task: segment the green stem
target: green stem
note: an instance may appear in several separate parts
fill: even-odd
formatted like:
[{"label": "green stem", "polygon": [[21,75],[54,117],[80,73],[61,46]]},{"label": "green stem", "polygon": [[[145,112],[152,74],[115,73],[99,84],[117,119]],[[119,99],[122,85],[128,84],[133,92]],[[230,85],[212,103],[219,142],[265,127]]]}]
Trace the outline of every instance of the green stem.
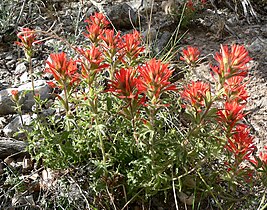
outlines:
[{"label": "green stem", "polygon": [[67,125],[67,130],[70,131],[71,129],[69,118],[70,116],[69,104],[68,97],[68,93],[66,85],[64,85],[64,96],[65,98],[64,105],[66,113],[67,123],[66,121]]},{"label": "green stem", "polygon": [[156,110],[154,106],[152,108],[151,106],[150,113],[150,123],[153,130],[152,131],[150,137],[149,144],[151,152],[152,160],[152,167],[154,166],[155,162],[154,163],[155,157],[155,152],[154,148],[155,140],[155,118]]},{"label": "green stem", "polygon": [[135,121],[136,123],[135,118],[135,113],[133,109],[133,104],[135,99],[131,99],[130,103],[130,107],[131,121],[132,126],[133,130],[133,136],[136,142],[137,145],[138,143],[138,138],[136,134],[136,128],[135,123],[136,125]]},{"label": "green stem", "polygon": [[222,210],[223,210],[223,209],[219,202],[213,193],[211,188],[206,182],[202,176],[199,171],[197,172],[202,182],[203,182],[207,189],[210,193],[214,200],[218,206],[219,209]]},{"label": "green stem", "polygon": [[66,115],[68,116],[69,114],[69,106],[68,97],[68,93],[66,85],[64,85],[64,90],[65,104]]},{"label": "green stem", "polygon": [[30,57],[28,58],[29,66],[29,70],[31,78],[31,82],[32,88],[33,98],[35,96],[35,92],[34,81],[33,71],[32,62],[32,58]]},{"label": "green stem", "polygon": [[101,132],[99,128],[99,124],[98,119],[96,116],[97,131],[100,142],[100,147],[102,155],[103,160],[103,164],[104,164],[106,170],[106,156],[104,144],[103,138]]}]

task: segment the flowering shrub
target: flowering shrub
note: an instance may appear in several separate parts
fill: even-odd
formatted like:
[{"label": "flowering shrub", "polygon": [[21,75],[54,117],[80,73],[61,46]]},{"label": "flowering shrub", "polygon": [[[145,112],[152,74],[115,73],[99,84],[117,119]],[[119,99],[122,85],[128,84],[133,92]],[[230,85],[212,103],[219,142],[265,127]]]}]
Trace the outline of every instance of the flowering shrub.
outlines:
[{"label": "flowering shrub", "polygon": [[[47,83],[63,91],[63,95],[57,92],[56,97],[61,103],[54,106],[63,106],[65,112],[59,112],[53,116],[47,117],[40,115],[33,124],[34,129],[28,134],[29,150],[35,160],[40,161],[47,167],[56,169],[73,168],[83,165],[91,169],[88,175],[90,180],[86,190],[91,192],[96,206],[125,208],[129,203],[171,189],[178,190],[180,195],[185,193],[189,196],[194,196],[194,203],[201,203],[202,199],[211,197],[218,207],[222,209],[220,199],[225,198],[224,205],[230,205],[235,196],[228,197],[236,186],[246,186],[248,180],[252,182],[253,168],[266,173],[266,153],[261,151],[259,158],[255,156],[256,148],[248,126],[244,122],[247,94],[244,79],[247,75],[247,64],[251,59],[243,46],[232,45],[231,50],[226,46],[221,46],[221,51],[214,56],[219,65],[211,66],[214,85],[200,81],[192,81],[183,87],[169,81],[173,72],[167,64],[153,58],[147,61],[142,57],[143,49],[140,34],[136,31],[122,36],[111,29],[107,29],[109,23],[103,14],[97,13],[86,21],[88,25],[84,34],[91,44],[83,48],[75,48],[78,55],[77,60],[71,59],[64,52],[50,55],[51,61],[47,61],[48,67],[45,71],[51,73],[55,79]],[[200,55],[197,48],[189,47],[182,52],[181,59],[194,68]],[[225,190],[225,183],[229,184]]]}]

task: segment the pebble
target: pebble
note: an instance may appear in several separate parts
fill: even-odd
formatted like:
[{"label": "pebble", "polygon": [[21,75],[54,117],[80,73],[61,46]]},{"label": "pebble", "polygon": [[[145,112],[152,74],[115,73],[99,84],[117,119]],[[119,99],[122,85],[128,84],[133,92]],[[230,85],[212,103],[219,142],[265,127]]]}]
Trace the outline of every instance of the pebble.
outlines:
[{"label": "pebble", "polygon": [[14,72],[17,76],[17,74],[21,74],[25,72],[27,69],[27,67],[24,62],[19,64],[18,64],[15,69],[15,72]]},{"label": "pebble", "polygon": [[[24,133],[20,133],[16,136],[13,135],[15,134],[23,128],[21,121],[20,115],[16,117],[9,123],[9,124],[4,127],[3,131],[5,135],[6,136],[11,138],[12,137],[19,139],[21,139],[25,138],[25,134]],[[28,125],[30,125],[31,121],[31,116],[27,114],[28,115],[23,115],[21,116],[22,118],[23,124],[27,126]]]}]

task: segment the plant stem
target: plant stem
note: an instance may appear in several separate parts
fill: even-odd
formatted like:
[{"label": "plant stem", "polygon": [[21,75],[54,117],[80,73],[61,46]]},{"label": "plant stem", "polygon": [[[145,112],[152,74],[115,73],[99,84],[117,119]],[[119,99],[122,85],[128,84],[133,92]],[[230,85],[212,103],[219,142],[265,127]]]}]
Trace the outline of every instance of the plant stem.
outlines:
[{"label": "plant stem", "polygon": [[64,90],[65,104],[66,115],[68,116],[69,114],[69,106],[68,97],[68,93],[66,85],[64,85]]},{"label": "plant stem", "polygon": [[219,202],[213,193],[210,186],[208,185],[202,176],[199,171],[197,172],[201,180],[207,188],[207,189],[210,193],[213,198],[218,206],[219,209],[222,210],[223,210],[223,209]]},{"label": "plant stem", "polygon": [[35,96],[35,92],[34,81],[33,73],[32,62],[32,58],[30,57],[28,58],[29,66],[29,70],[31,78],[31,82],[32,88],[33,98]]}]

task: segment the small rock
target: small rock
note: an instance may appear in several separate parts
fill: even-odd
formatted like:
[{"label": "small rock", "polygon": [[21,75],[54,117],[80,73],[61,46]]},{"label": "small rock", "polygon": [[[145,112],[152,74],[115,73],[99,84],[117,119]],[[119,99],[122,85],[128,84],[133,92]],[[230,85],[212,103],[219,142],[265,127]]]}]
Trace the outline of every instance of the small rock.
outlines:
[{"label": "small rock", "polygon": [[26,205],[31,204],[31,205],[35,205],[34,198],[33,200],[33,195],[29,195],[27,196],[20,194],[15,194],[13,198],[12,199],[12,206]]},{"label": "small rock", "polygon": [[148,29],[143,32],[142,31],[142,36],[145,40],[149,39],[150,40],[155,40],[157,35],[157,30],[156,29],[152,27],[153,28]]},{"label": "small rock", "polygon": [[[9,88],[0,91],[0,116],[6,115],[9,114],[13,114],[17,112],[14,108],[15,104],[12,100],[11,94],[11,90],[14,90],[14,88]],[[30,91],[32,88],[31,82],[25,84],[18,87],[17,89],[22,97],[20,102],[22,105],[22,110],[29,111],[31,111],[31,109],[35,102],[33,96],[32,91]],[[34,81],[35,91],[35,93],[40,95],[41,100],[49,99],[51,96],[52,88],[47,84],[45,80],[36,80],[38,81]],[[26,94],[23,96],[21,95]]]},{"label": "small rock", "polygon": [[[4,127],[3,131],[5,135],[5,136],[10,137],[14,137],[14,134],[18,132],[19,130],[23,128],[21,121],[20,115],[16,117],[9,123],[9,124]],[[23,124],[27,126],[28,125],[31,123],[31,116],[29,115],[23,115],[21,116],[22,118]],[[19,133],[17,137],[19,139],[21,139],[25,137],[26,136],[22,133]],[[26,126],[25,128],[27,128]]]},{"label": "small rock", "polygon": [[164,31],[161,37],[157,42],[157,46],[155,47],[157,47],[156,51],[159,52],[164,49],[164,46],[165,48],[171,36],[171,33],[167,31]]},{"label": "small rock", "polygon": [[106,10],[107,15],[114,26],[118,29],[130,29],[133,27],[132,24],[136,24],[138,20],[136,12],[126,3],[121,3],[123,4],[118,4],[111,6],[107,7]]},{"label": "small rock", "polygon": [[23,72],[27,71],[27,67],[24,62],[22,63],[21,63],[17,65],[14,73],[17,75],[20,74],[25,73]]},{"label": "small rock", "polygon": [[7,64],[5,65],[10,66],[16,63],[16,60],[11,60],[5,63]]},{"label": "small rock", "polygon": [[266,37],[267,37],[267,25],[266,25],[262,27],[261,26],[261,31],[263,36]]},{"label": "small rock", "polygon": [[20,82],[23,83],[29,82],[28,81],[29,78],[28,77],[28,73],[26,70],[20,77]]},{"label": "small rock", "polygon": [[252,43],[248,48],[249,51],[254,52],[262,52],[264,49],[267,42],[267,40],[265,41],[261,39],[258,38],[253,42]]},{"label": "small rock", "polygon": [[55,48],[61,46],[61,41],[59,41],[55,39],[52,39],[48,40],[43,44],[48,47]]}]

